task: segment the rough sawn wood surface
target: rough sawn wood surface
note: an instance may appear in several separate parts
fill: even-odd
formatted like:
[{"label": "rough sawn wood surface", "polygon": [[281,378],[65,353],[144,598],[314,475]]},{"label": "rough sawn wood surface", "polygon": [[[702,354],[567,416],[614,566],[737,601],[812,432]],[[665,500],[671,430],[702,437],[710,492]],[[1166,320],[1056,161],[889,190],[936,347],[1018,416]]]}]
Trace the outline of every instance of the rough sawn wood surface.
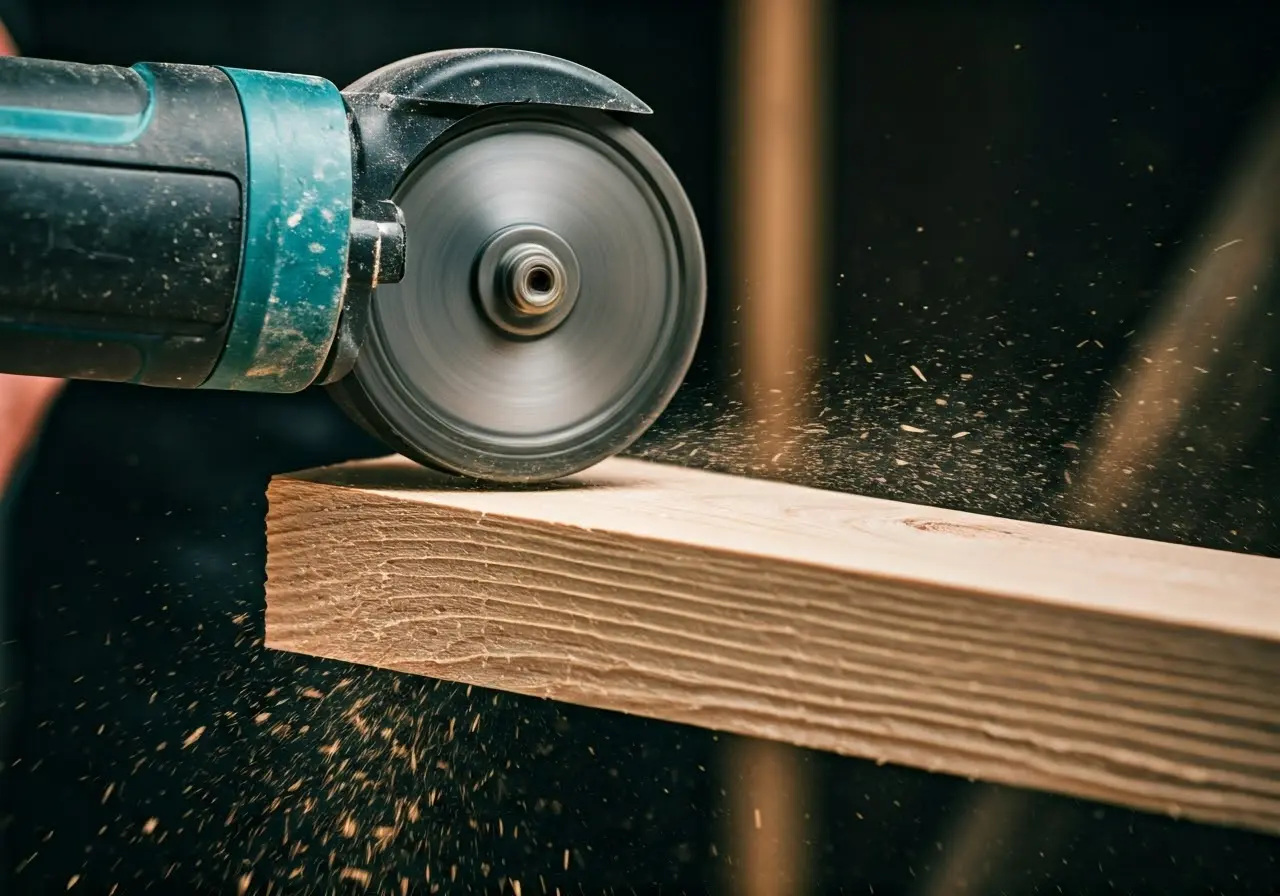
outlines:
[{"label": "rough sawn wood surface", "polygon": [[616,458],[559,485],[540,489],[465,489],[397,457],[277,477],[269,487],[266,643],[269,647],[733,732],[851,755],[1280,833],[1280,561],[998,519]]}]

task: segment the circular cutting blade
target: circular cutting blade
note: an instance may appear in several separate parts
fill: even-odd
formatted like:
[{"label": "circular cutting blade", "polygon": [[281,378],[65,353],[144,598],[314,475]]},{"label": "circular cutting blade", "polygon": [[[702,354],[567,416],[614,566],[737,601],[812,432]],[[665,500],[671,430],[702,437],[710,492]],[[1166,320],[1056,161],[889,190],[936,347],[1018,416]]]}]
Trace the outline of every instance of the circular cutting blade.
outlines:
[{"label": "circular cutting blade", "polygon": [[407,245],[404,279],[375,289],[364,347],[352,372],[334,388],[368,428],[397,450],[423,463],[472,478],[513,482],[549,480],[577,472],[627,447],[662,413],[688,371],[705,312],[705,262],[695,216],[674,174],[651,146],[626,125],[600,113],[511,109],[475,116],[422,158],[392,197],[404,213]]}]

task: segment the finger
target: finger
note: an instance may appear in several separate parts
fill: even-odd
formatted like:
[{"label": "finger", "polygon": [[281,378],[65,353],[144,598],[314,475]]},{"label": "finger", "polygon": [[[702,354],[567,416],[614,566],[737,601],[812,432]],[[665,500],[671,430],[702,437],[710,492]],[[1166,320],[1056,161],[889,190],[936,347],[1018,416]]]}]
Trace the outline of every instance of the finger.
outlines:
[{"label": "finger", "polygon": [[[45,413],[63,385],[64,380],[47,378],[0,374],[0,493],[8,484],[12,473],[23,453],[30,447],[41,424]],[[4,22],[0,19],[0,56],[20,56],[17,44]]]},{"label": "finger", "polygon": [[6,487],[19,460],[34,441],[46,412],[63,385],[63,380],[0,374],[0,492]]},{"label": "finger", "polygon": [[2,21],[0,21],[0,56],[15,56],[20,55],[16,42]]}]

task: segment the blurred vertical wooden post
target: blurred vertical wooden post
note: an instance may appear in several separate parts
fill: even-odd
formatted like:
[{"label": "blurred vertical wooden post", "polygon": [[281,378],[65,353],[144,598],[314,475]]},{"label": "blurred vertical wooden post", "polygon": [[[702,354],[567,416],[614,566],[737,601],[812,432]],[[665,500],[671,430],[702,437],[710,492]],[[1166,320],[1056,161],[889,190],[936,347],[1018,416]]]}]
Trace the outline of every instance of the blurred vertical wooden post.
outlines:
[{"label": "blurred vertical wooden post", "polygon": [[[728,161],[728,258],[733,346],[760,466],[768,470],[781,460],[811,409],[806,366],[820,354],[819,334],[824,294],[825,192],[825,0],[735,0],[730,6]],[[806,807],[809,802],[806,776],[793,747],[735,738],[726,744],[721,763],[733,892],[746,896],[806,893]]]},{"label": "blurred vertical wooden post", "polygon": [[728,228],[732,243],[728,257],[735,309],[733,341],[737,343],[743,384],[766,462],[785,447],[792,426],[804,422],[808,392],[804,365],[820,353],[818,328],[827,284],[822,282],[826,227],[824,162],[825,0],[736,0],[731,28],[731,92],[728,155],[730,176]]}]

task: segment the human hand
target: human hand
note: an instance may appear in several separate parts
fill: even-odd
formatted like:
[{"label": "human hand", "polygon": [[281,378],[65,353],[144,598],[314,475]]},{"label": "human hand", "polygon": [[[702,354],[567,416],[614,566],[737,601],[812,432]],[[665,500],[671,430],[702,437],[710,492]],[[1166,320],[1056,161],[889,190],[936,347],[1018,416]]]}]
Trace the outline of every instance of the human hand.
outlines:
[{"label": "human hand", "polygon": [[[9,486],[13,472],[23,454],[31,445],[47,411],[63,385],[63,381],[58,379],[0,374],[0,497]],[[0,56],[18,55],[18,49],[3,21],[0,21]]]},{"label": "human hand", "polygon": [[34,440],[48,409],[63,386],[63,380],[49,378],[0,374],[0,496],[4,493],[22,456]]}]

